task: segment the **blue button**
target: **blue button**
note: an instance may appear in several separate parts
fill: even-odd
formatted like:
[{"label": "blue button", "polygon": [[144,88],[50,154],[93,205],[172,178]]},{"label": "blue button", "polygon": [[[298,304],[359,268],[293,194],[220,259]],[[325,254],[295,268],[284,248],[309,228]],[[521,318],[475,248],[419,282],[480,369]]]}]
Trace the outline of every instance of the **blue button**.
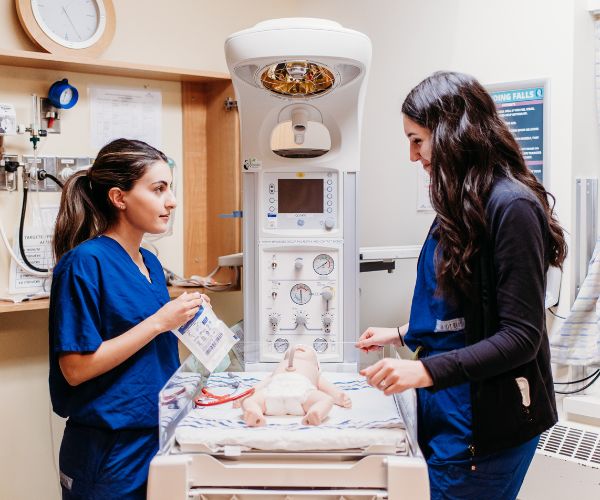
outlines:
[{"label": "blue button", "polygon": [[305,222],[303,219],[298,219],[297,221],[297,225],[299,226],[303,226]]}]

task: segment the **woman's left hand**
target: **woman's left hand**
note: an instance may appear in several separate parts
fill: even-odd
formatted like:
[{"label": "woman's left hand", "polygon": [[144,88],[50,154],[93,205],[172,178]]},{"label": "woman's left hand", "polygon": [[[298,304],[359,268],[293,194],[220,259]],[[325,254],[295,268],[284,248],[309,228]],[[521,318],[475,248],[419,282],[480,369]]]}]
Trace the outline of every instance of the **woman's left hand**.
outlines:
[{"label": "woman's left hand", "polygon": [[433,385],[432,378],[421,361],[406,360],[400,359],[384,358],[372,365],[360,371],[360,374],[365,376],[369,385],[381,390],[387,395],[398,393],[410,388],[421,388]]},{"label": "woman's left hand", "polygon": [[212,307],[211,305],[211,301],[210,297],[209,297],[205,294],[201,294],[200,296],[204,304],[205,302],[208,306]]}]

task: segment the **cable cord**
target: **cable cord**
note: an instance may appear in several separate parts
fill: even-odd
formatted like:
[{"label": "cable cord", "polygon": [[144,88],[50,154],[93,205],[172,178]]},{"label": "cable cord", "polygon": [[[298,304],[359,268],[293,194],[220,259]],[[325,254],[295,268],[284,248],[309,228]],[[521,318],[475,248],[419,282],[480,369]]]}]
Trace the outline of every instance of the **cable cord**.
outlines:
[{"label": "cable cord", "polygon": [[44,172],[40,177],[41,181],[45,178],[49,178],[50,179],[54,182],[62,189],[64,185],[58,178],[53,175],[48,173],[44,170],[43,170],[39,173]]},{"label": "cable cord", "polygon": [[19,268],[30,275],[47,278],[47,277],[51,276],[52,272],[45,272],[43,273],[35,271],[24,265],[18,257],[14,252],[7,238],[5,229],[2,223],[2,219],[0,217],[0,235],[3,242],[9,254]]},{"label": "cable cord", "polygon": [[600,370],[598,370],[595,375],[589,383],[582,387],[578,389],[571,391],[555,391],[555,393],[563,395],[567,395],[579,393],[590,387],[592,385],[600,378]]},{"label": "cable cord", "polygon": [[564,320],[566,320],[566,317],[561,316],[555,313],[552,309],[553,308],[548,308],[548,310],[550,313],[551,314],[557,318]]},{"label": "cable cord", "polygon": [[581,379],[572,381],[564,382],[554,382],[554,385],[572,385],[578,383],[584,382],[589,379],[600,373],[600,368],[589,375]]},{"label": "cable cord", "polygon": [[19,247],[20,253],[24,263],[32,270],[41,273],[49,273],[51,269],[46,269],[40,268],[32,264],[27,257],[25,253],[23,239],[24,223],[26,211],[27,202],[28,188],[24,186],[23,189],[23,198],[21,214],[19,228]]},{"label": "cable cord", "polygon": [[163,267],[168,285],[184,287],[202,287],[207,290],[216,291],[226,291],[236,287],[239,279],[239,268],[234,266],[233,268],[234,278],[231,282],[225,283],[216,282],[212,277],[222,268],[218,266],[207,276],[203,276],[193,275],[189,278],[184,278],[179,276],[167,268]]}]

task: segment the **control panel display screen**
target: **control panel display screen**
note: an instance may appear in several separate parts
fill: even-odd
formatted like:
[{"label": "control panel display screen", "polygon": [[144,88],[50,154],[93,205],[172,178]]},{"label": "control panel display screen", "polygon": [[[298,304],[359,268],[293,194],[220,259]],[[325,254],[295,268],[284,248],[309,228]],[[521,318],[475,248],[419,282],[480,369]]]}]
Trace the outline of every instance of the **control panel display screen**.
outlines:
[{"label": "control panel display screen", "polygon": [[324,209],[324,183],[323,179],[278,179],[278,213],[323,213]]}]

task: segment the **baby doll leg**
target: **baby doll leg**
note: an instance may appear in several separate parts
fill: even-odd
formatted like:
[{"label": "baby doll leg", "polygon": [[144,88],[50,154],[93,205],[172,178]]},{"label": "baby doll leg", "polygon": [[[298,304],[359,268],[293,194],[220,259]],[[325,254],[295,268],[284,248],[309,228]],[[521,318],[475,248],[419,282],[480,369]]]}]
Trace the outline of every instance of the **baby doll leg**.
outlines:
[{"label": "baby doll leg", "polygon": [[305,412],[305,416],[302,420],[303,425],[319,425],[328,415],[333,405],[333,400],[331,396],[319,390],[315,390],[310,392],[306,400],[302,406]]},{"label": "baby doll leg", "polygon": [[241,404],[243,411],[243,418],[246,424],[251,427],[258,426],[262,426],[266,424],[266,420],[264,416],[265,408],[264,393],[261,391],[256,391],[253,395],[243,399]]},{"label": "baby doll leg", "polygon": [[331,396],[333,399],[334,404],[346,408],[352,408],[352,402],[349,396],[343,391],[330,381],[321,375],[319,375],[318,385],[318,389],[323,392]]}]

